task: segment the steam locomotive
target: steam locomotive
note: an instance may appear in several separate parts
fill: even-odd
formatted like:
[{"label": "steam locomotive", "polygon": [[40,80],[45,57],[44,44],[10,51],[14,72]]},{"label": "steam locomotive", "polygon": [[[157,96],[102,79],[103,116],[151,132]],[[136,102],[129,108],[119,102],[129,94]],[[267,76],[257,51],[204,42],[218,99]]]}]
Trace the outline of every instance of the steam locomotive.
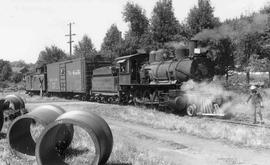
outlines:
[{"label": "steam locomotive", "polygon": [[187,47],[185,44],[177,48],[174,53],[162,49],[148,53],[142,51],[134,54],[117,58],[111,63],[107,61],[102,61],[92,60],[85,58],[81,58],[49,64],[43,67],[43,72],[32,74],[26,76],[26,91],[29,93],[37,93],[42,92],[48,95],[53,95],[69,97],[77,97],[83,100],[94,101],[106,103],[111,103],[130,104],[151,106],[168,109],[180,112],[188,108],[189,104],[185,98],[183,92],[180,88],[182,83],[191,79],[195,81],[211,81],[214,75],[214,66],[212,61],[206,57],[207,50],[202,48],[197,48],[197,41],[190,41]]}]

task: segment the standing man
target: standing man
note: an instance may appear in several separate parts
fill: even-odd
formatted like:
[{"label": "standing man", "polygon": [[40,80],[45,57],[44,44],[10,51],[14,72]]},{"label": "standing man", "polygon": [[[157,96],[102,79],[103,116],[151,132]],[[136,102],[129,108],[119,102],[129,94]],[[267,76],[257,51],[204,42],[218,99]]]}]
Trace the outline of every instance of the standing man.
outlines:
[{"label": "standing man", "polygon": [[261,113],[263,106],[262,101],[262,97],[260,93],[257,91],[257,87],[254,85],[253,84],[250,88],[251,93],[249,97],[248,98],[247,102],[249,102],[251,100],[253,111],[254,109],[254,122],[252,123],[256,124],[257,122],[256,118],[257,116],[257,112],[259,115],[260,119],[260,123],[262,124],[264,123],[262,117],[262,111]]}]

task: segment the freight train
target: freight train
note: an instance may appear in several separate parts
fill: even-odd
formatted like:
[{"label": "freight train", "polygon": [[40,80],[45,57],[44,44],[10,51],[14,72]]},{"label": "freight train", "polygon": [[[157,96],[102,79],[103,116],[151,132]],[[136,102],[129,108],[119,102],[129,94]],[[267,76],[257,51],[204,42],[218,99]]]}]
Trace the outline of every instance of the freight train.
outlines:
[{"label": "freight train", "polygon": [[[47,95],[53,95],[69,97],[77,97],[83,100],[94,101],[108,103],[130,104],[151,106],[168,109],[168,108],[179,112],[183,112],[187,111],[189,115],[193,115],[196,110],[194,109],[195,105],[187,101],[185,94],[180,88],[181,84],[191,79],[195,81],[211,81],[214,75],[214,63],[206,57],[207,50],[204,48],[199,48],[196,41],[190,41],[187,47],[184,45],[175,49],[174,53],[168,51],[164,49],[153,51],[147,53],[142,51],[135,54],[125,56],[117,58],[112,62],[104,61],[91,60],[87,58],[81,58],[48,64],[44,68],[42,72],[26,75],[26,89],[27,93],[37,93],[42,92]],[[214,113],[211,109],[210,113]]]}]

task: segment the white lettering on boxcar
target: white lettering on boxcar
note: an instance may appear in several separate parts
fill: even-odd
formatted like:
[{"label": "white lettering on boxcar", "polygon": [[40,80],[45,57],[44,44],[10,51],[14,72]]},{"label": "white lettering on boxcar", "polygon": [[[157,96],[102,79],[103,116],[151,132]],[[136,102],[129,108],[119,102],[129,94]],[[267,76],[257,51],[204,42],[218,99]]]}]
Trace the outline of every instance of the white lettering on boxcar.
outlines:
[{"label": "white lettering on boxcar", "polygon": [[51,89],[57,89],[58,79],[56,78],[49,78],[49,80],[48,81],[51,87]]},{"label": "white lettering on boxcar", "polygon": [[81,73],[79,69],[78,70],[74,70],[70,71],[69,69],[68,74],[68,75],[73,76],[80,75]]}]

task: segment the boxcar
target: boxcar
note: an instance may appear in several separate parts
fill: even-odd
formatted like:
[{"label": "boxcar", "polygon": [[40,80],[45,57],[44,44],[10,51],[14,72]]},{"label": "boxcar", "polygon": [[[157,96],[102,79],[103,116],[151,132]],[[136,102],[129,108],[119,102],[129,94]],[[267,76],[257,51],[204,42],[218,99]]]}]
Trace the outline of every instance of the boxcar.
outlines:
[{"label": "boxcar", "polygon": [[85,58],[78,58],[76,59],[69,60],[53,63],[51,64],[47,64],[47,75],[48,91],[47,89],[48,94],[64,96],[70,96],[72,97],[78,95],[84,97],[88,95],[89,95],[90,91],[92,85],[91,84],[92,72],[95,68],[107,65],[110,65],[110,62],[103,61],[103,62],[92,61],[91,59]]},{"label": "boxcar", "polygon": [[35,94],[39,93],[42,88],[42,92],[45,92],[46,90],[46,75],[44,73],[38,74],[40,73],[31,73],[33,74],[29,74],[25,76],[25,84],[26,92]]}]

